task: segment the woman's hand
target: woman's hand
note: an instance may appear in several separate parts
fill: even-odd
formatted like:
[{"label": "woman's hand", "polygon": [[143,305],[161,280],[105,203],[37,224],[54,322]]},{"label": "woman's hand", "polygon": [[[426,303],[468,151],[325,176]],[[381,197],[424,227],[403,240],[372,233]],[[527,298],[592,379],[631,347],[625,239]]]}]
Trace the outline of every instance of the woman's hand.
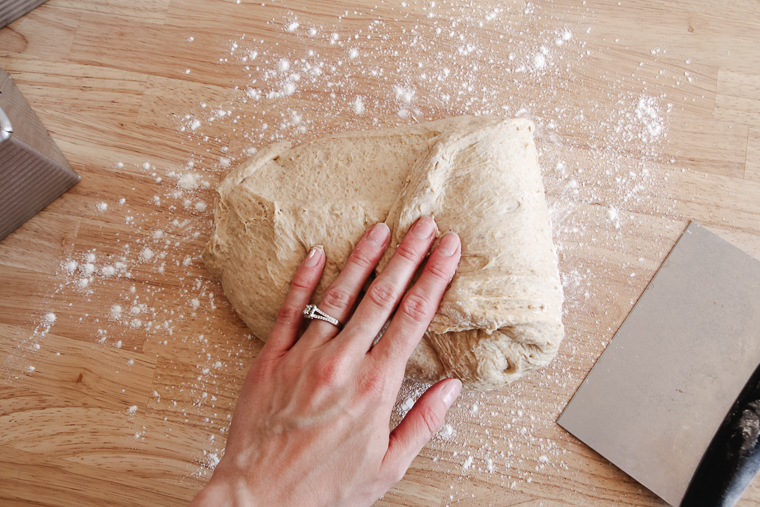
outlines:
[{"label": "woman's hand", "polygon": [[[389,430],[390,417],[403,377],[406,363],[432,319],[459,260],[461,247],[457,234],[447,232],[429,258],[420,277],[409,291],[404,291],[435,240],[436,225],[431,218],[423,217],[412,227],[384,271],[373,282],[354,311],[360,291],[388,245],[390,234],[386,224],[377,224],[363,236],[335,282],[328,288],[318,308],[346,324],[342,330],[328,322],[313,320],[299,339],[304,310],[317,284],[326,260],[323,250],[314,248],[298,269],[276,323],[262,351],[250,369],[236,407],[224,455],[210,481],[190,505],[195,506],[369,506],[402,478],[416,455],[441,427],[445,414],[461,390],[461,381],[447,378],[428,389],[393,432]],[[394,317],[378,344],[371,345],[395,309]]]}]

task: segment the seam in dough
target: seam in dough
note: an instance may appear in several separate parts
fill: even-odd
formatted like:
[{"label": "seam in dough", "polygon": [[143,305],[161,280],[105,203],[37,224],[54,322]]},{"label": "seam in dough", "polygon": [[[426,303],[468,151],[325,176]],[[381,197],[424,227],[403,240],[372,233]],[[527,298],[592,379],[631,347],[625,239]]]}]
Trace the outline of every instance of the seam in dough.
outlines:
[{"label": "seam in dough", "polygon": [[395,129],[337,134],[292,149],[286,142],[270,145],[233,171],[217,188],[214,230],[202,256],[213,275],[221,278],[226,296],[256,337],[266,340],[296,269],[311,247],[322,244],[328,260],[314,299],[315,303],[339,272],[355,244],[369,226],[384,220],[391,228],[391,245],[378,266],[380,272],[411,225],[423,214],[434,217],[441,231],[453,230],[461,236],[463,245],[460,266],[431,325],[407,364],[406,377],[429,383],[451,376],[461,378],[467,390],[495,389],[551,362],[565,333],[561,319],[563,295],[533,136],[534,125],[529,120],[485,117],[460,117]]}]

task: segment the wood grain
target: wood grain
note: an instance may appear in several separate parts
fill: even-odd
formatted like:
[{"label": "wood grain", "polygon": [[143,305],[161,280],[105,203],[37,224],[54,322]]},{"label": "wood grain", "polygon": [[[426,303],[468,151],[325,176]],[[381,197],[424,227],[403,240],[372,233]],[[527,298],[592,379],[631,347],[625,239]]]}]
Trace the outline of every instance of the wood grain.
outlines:
[{"label": "wood grain", "polygon": [[726,70],[721,70],[718,75],[718,85],[716,99],[716,117],[729,120],[747,125],[753,125],[755,119],[760,112],[760,74],[751,74]]},{"label": "wood grain", "polygon": [[748,137],[747,162],[745,174],[745,178],[757,181],[760,181],[760,131],[756,127],[750,129]]},{"label": "wood grain", "polygon": [[[447,417],[448,428],[427,444],[402,481],[375,504],[379,506],[661,506],[664,502],[556,425],[556,420],[690,220],[695,220],[756,257],[760,252],[760,4],[750,0],[699,2],[680,0],[507,1],[479,0],[474,2],[254,0],[52,0],[0,31],[0,67],[8,70],[83,181],[0,244],[0,504],[5,505],[185,505],[203,485],[218,460],[245,372],[262,347],[235,314],[199,257],[212,225],[213,188],[231,168],[273,141],[300,143],[338,132],[388,127],[464,114],[521,115],[533,119],[565,291],[565,339],[553,364],[499,391],[463,395]],[[395,424],[424,388],[406,383],[393,416]],[[760,480],[754,481],[738,505],[760,505]]]}]

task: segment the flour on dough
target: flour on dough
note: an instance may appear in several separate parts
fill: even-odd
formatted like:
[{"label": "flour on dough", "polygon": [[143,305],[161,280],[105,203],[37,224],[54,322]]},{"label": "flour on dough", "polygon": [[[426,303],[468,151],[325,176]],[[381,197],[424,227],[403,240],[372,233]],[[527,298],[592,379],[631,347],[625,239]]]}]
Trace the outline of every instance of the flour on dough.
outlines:
[{"label": "flour on dough", "polygon": [[313,299],[315,303],[338,274],[355,244],[369,226],[384,220],[392,230],[391,246],[377,269],[382,270],[409,227],[422,215],[434,216],[440,231],[456,230],[462,240],[462,258],[458,270],[431,325],[407,364],[406,377],[430,383],[451,376],[461,378],[468,389],[486,390],[497,388],[551,362],[564,335],[561,314],[563,296],[542,182],[532,135],[534,126],[529,120],[480,117],[461,117],[394,129],[333,135],[296,148],[283,143],[271,145],[232,172],[219,186],[215,206],[215,228],[202,256],[213,275],[221,278],[226,296],[257,338],[267,339],[296,269],[313,245],[323,245],[328,263]]}]

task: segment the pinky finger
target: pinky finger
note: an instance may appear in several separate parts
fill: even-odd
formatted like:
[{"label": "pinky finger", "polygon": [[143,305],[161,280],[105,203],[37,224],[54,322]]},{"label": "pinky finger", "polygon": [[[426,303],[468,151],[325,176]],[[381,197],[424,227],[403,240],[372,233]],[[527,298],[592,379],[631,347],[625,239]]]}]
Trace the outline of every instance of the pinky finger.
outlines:
[{"label": "pinky finger", "polygon": [[292,282],[286,299],[279,311],[276,322],[269,336],[264,350],[275,355],[279,355],[290,349],[297,340],[299,331],[304,318],[303,313],[304,308],[308,304],[321,276],[324,267],[325,255],[321,247],[314,247],[298,268]]}]

